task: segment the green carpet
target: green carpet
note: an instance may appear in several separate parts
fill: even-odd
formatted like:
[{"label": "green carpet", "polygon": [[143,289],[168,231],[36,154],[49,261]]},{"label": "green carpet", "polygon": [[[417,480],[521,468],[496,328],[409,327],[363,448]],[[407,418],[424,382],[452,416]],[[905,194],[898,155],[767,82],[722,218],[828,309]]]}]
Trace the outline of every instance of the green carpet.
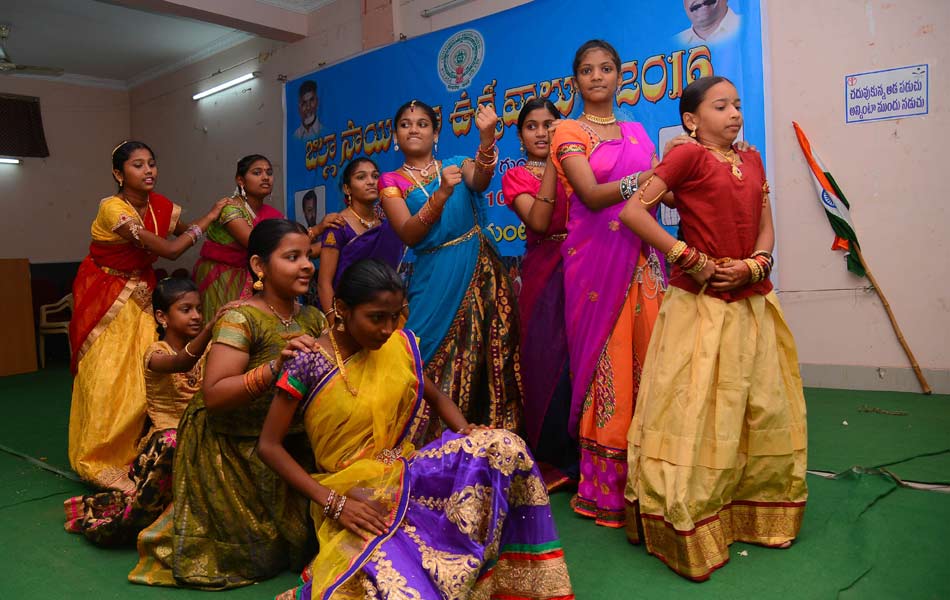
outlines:
[{"label": "green carpet", "polygon": [[[567,492],[552,495],[552,508],[560,531],[577,597],[583,600],[625,599],[641,596],[653,598],[950,598],[950,580],[942,575],[945,540],[950,539],[950,495],[900,488],[887,475],[859,468],[832,480],[809,475],[810,497],[801,536],[789,550],[777,550],[736,543],[729,563],[702,585],[683,580],[641,547],[628,544],[622,531],[601,528],[569,511]],[[177,599],[209,597],[202,591],[133,586],[125,580],[137,557],[134,549],[105,550],[63,530],[62,501],[86,488],[6,451],[0,453],[0,526],[3,532],[0,557],[6,577],[0,580],[0,598],[59,597],[105,599],[134,597]],[[808,389],[810,469],[846,472],[852,465],[874,466],[896,462],[888,468],[907,480],[947,481],[950,409],[947,397]],[[5,419],[0,420],[0,445],[58,468],[67,467],[66,448],[70,379],[65,367],[0,379],[0,401]],[[289,572],[275,579],[226,593],[228,598],[268,598],[295,585],[296,575]],[[909,413],[906,417],[858,411],[862,406]]]},{"label": "green carpet", "polygon": [[[906,393],[818,389],[806,389],[809,434],[808,465],[811,470],[839,472],[855,466],[872,467],[885,466],[903,480],[950,484],[950,396]],[[864,412],[873,409],[906,414],[901,415]]]}]

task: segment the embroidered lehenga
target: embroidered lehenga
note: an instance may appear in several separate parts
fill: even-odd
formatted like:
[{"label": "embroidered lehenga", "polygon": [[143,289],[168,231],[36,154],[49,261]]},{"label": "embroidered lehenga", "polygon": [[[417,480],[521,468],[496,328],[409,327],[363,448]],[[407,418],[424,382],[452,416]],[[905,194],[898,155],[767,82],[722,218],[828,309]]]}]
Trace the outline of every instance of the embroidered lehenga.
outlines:
[{"label": "embroidered lehenga", "polygon": [[157,338],[156,325],[152,315],[151,294],[156,281],[152,265],[158,257],[121,237],[115,230],[130,224],[134,231],[145,229],[160,237],[166,237],[177,228],[181,207],[155,192],[149,194],[148,207],[144,220],[131,205],[118,196],[103,199],[91,228],[90,254],[82,261],[73,284],[75,308],[70,324],[70,342],[73,350],[72,367],[74,378],[69,423],[69,458],[72,467],[84,480],[100,488],[132,492],[136,486],[128,477],[129,465],[137,455],[146,420],[146,392],[141,360],[146,350]]},{"label": "embroidered lehenga", "polygon": [[[456,185],[439,219],[433,224],[424,239],[412,247],[415,259],[408,289],[409,311],[407,327],[418,333],[427,375],[456,403],[470,422],[517,430],[521,423],[522,395],[519,366],[518,316],[511,282],[494,246],[480,227],[486,222],[485,205],[480,195],[469,190],[463,182]],[[410,213],[416,214],[440,184],[436,173],[416,183],[395,172],[382,174],[379,184],[381,198],[393,196],[405,201]],[[466,158],[456,157],[443,161],[437,169],[462,165]]]},{"label": "embroidered lehenga", "polygon": [[621,138],[604,141],[579,121],[566,121],[557,128],[553,141],[554,163],[569,195],[568,237],[561,246],[564,263],[565,313],[573,389],[569,427],[579,438],[581,461],[580,483],[573,504],[576,513],[595,518],[599,525],[622,528],[624,521],[624,488],[627,471],[626,435],[633,414],[642,365],[665,286],[663,267],[655,250],[645,244],[618,220],[623,202],[598,210],[589,209],[579,198],[564,174],[561,162],[571,156],[586,156],[598,183],[612,182],[635,172],[649,170],[654,147],[640,123],[620,122]]},{"label": "embroidered lehenga", "polygon": [[382,535],[364,540],[323,515],[323,506],[310,505],[319,543],[319,553],[304,574],[304,585],[280,597],[304,599],[369,599],[400,598],[422,600],[441,598],[573,598],[569,578],[543,483],[531,455],[520,438],[505,429],[477,430],[467,437],[449,432],[417,451],[411,440],[425,427],[422,355],[412,332],[399,329],[379,350],[358,352],[345,362],[345,380],[327,353],[301,353],[286,365],[277,386],[302,402],[300,409],[317,464],[313,479],[341,494],[358,495],[376,500],[386,507],[388,528]]}]

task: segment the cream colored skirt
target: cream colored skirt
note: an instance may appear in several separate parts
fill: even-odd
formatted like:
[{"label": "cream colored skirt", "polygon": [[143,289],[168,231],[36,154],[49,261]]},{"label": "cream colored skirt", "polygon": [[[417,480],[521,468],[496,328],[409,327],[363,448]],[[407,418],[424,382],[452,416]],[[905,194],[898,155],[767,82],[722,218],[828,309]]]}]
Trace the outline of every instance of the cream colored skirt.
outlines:
[{"label": "cream colored skirt", "polygon": [[797,537],[807,500],[806,471],[806,411],[795,345],[774,292],[730,303],[671,287],[661,308],[650,343],[633,420],[628,433],[627,538],[636,543],[645,540],[647,549],[684,577],[703,581],[730,558],[728,547],[734,540],[777,547]]}]

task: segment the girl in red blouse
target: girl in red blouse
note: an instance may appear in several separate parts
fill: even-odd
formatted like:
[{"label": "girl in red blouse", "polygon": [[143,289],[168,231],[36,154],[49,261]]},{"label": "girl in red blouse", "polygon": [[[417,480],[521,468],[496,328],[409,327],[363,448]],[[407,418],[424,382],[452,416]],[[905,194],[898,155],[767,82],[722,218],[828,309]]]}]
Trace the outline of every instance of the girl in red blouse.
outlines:
[{"label": "girl in red blouse", "polygon": [[[661,307],[648,350],[633,421],[628,434],[627,528],[630,541],[645,539],[647,549],[684,577],[701,581],[730,559],[728,546],[735,540],[773,547],[788,548],[800,528],[807,496],[805,406],[795,344],[769,280],[774,235],[767,183],[760,155],[753,150],[738,151],[734,143],[743,122],[736,86],[723,77],[705,77],[690,84],[681,96],[680,111],[684,128],[700,143],[675,146],[628,201],[619,219],[647,243],[664,252],[671,269],[670,288]],[[673,191],[683,240],[674,239],[647,212],[667,191]]]}]

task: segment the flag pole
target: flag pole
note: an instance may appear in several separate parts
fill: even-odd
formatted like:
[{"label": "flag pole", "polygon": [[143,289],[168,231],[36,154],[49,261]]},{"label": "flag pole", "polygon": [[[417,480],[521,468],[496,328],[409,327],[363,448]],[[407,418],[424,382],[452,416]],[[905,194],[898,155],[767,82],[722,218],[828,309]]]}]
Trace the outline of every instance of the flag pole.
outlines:
[{"label": "flag pole", "polygon": [[911,349],[906,341],[895,317],[888,301],[866,262],[857,244],[851,244],[850,251],[855,253],[866,273],[867,277],[881,301],[893,328],[899,342],[910,362],[917,379],[922,389],[922,393],[928,395],[932,394],[932,390],[923,374],[919,365]]}]

